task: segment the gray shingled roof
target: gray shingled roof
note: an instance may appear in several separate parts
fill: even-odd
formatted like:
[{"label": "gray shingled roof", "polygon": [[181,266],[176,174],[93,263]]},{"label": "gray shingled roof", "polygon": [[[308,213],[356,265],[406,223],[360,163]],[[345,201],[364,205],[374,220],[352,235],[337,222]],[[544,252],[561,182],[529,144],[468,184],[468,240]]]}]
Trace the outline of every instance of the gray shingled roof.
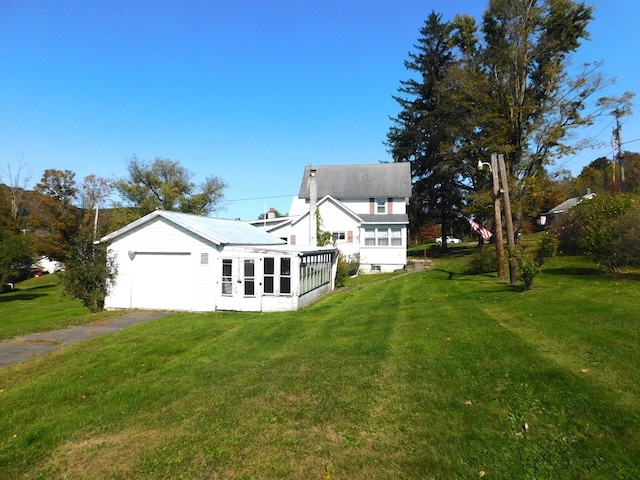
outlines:
[{"label": "gray shingled roof", "polygon": [[407,214],[390,214],[384,215],[376,214],[372,215],[368,214],[361,214],[357,216],[359,216],[365,224],[405,224],[409,223],[408,216]]},{"label": "gray shingled roof", "polygon": [[[365,164],[353,165],[315,165],[311,166],[316,170],[316,180],[318,199],[330,194],[335,199],[385,197],[411,197],[411,178],[410,163],[398,163]],[[299,198],[309,199],[309,178],[310,166],[306,166],[300,187]]]},{"label": "gray shingled roof", "polygon": [[286,243],[281,239],[249,224],[238,220],[219,219],[171,211],[157,210],[102,238],[101,242],[110,241],[129,232],[142,225],[151,221],[157,217],[161,217],[168,221],[218,245],[278,245]]}]

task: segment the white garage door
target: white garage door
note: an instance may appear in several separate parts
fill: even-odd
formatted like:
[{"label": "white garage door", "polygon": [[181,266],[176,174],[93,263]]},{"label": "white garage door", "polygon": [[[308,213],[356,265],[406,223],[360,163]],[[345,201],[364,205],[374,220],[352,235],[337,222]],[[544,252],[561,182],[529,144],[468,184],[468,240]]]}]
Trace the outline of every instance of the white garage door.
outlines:
[{"label": "white garage door", "polygon": [[133,261],[133,273],[131,287],[131,308],[170,310],[187,310],[191,309],[190,291],[189,286],[193,278],[190,253],[137,253]]}]

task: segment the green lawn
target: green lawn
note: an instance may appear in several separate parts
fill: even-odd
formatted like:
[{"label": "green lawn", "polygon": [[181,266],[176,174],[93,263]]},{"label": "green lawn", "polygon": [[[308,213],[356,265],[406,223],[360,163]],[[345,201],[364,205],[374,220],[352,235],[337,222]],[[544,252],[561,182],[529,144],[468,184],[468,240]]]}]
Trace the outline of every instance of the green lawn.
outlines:
[{"label": "green lawn", "polygon": [[462,478],[529,479],[640,478],[640,290],[637,275],[604,275],[581,257],[553,258],[527,293],[492,275],[464,276],[460,257],[434,259],[434,268],[337,292],[301,312],[269,314],[224,313],[175,315],[139,325],[0,371],[0,476],[8,478],[237,479],[443,479]]},{"label": "green lawn", "polygon": [[31,333],[57,329],[104,319],[122,314],[119,312],[101,312],[97,314],[90,314],[88,309],[82,306],[80,302],[63,295],[60,287],[58,275],[52,274],[25,281],[17,284],[17,290],[9,293],[0,294],[0,340]]}]

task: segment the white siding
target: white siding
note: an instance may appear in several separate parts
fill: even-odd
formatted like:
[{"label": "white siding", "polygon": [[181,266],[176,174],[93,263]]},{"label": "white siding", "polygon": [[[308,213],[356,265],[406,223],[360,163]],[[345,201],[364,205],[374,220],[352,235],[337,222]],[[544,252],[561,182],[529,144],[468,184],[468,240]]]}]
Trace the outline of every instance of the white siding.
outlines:
[{"label": "white siding", "polygon": [[[110,250],[115,253],[118,270],[117,282],[104,303],[107,308],[136,308],[190,310],[215,310],[214,295],[208,292],[214,277],[214,273],[211,264],[216,255],[215,248],[206,244],[192,233],[169,224],[162,218],[158,217],[142,227],[118,238],[110,245]],[[209,253],[210,265],[200,265],[201,252]]]},{"label": "white siding", "polygon": [[[360,252],[360,268],[363,273],[375,272],[374,268],[379,268],[381,272],[390,272],[406,267],[406,240],[407,236],[405,227],[402,227],[401,233],[402,239],[402,245],[398,246],[388,245],[390,246],[369,246],[365,245],[365,235],[363,226],[361,235]],[[383,225],[367,225],[366,228],[389,228],[389,226]],[[398,228],[398,226],[393,226],[393,228]]]}]

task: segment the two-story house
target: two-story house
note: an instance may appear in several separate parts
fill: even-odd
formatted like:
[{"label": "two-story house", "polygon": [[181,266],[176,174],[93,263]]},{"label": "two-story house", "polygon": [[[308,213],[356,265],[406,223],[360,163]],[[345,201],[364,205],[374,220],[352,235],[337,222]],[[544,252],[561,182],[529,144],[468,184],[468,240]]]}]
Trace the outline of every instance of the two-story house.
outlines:
[{"label": "two-story house", "polygon": [[298,195],[292,201],[289,216],[255,221],[251,223],[285,240],[291,245],[316,245],[317,221],[321,231],[330,232],[337,247],[346,256],[359,254],[362,273],[392,271],[406,266],[406,259],[408,214],[407,206],[411,192],[411,175],[409,163],[382,163],[378,164],[306,166]]}]

